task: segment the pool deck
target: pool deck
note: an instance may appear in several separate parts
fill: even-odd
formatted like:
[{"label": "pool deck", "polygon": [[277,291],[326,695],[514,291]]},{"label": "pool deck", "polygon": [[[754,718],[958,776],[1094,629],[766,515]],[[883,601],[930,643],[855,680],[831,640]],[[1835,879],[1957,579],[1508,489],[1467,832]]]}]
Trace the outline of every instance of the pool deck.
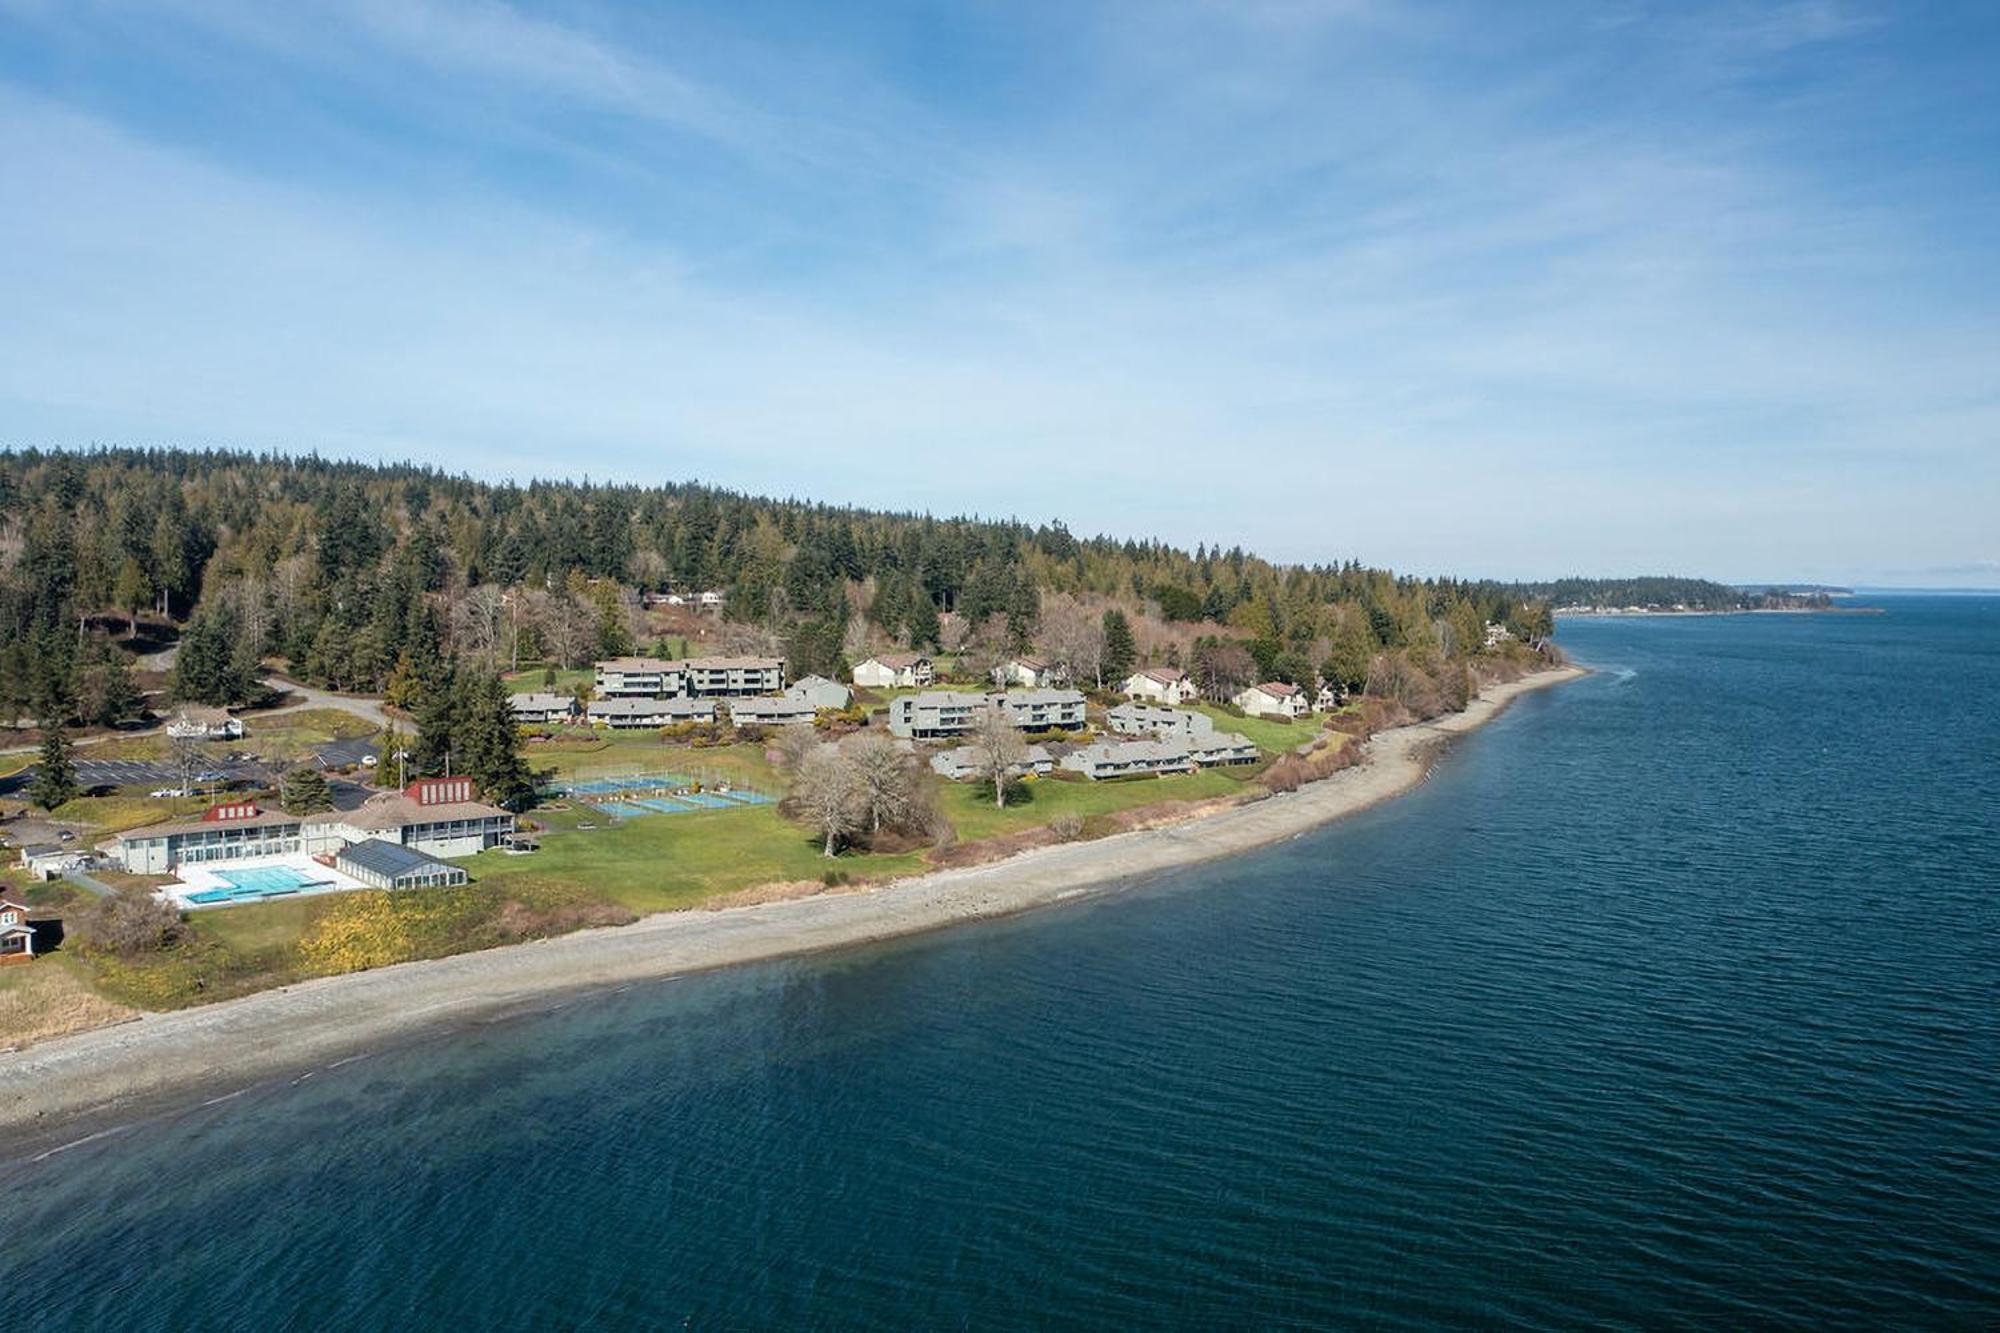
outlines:
[{"label": "pool deck", "polygon": [[[303,853],[239,861],[213,866],[198,864],[180,867],[178,880],[160,888],[161,895],[186,910],[204,910],[213,908],[367,888],[365,884],[317,862]],[[293,891],[259,897],[240,898],[227,902],[195,902],[196,896],[236,887],[227,876],[274,868],[290,870],[312,881]]]}]

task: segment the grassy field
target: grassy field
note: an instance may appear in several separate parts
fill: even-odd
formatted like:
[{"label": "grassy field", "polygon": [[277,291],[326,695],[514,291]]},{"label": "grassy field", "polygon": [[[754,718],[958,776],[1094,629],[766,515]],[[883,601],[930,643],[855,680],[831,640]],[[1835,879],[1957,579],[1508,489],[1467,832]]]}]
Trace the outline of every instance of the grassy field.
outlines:
[{"label": "grassy field", "polygon": [[95,1027],[132,1016],[135,1011],[97,994],[75,959],[58,952],[29,964],[0,968],[0,1045],[21,1045]]},{"label": "grassy field", "polygon": [[639,914],[685,907],[714,895],[767,882],[818,879],[831,869],[877,881],[920,872],[925,868],[919,853],[892,855],[849,854],[829,861],[810,832],[780,817],[772,806],[643,818],[582,832],[553,833],[544,839],[541,852],[523,857],[490,851],[464,862],[473,875],[488,883],[577,883]]},{"label": "grassy field", "polygon": [[545,669],[540,665],[517,672],[503,674],[503,680],[511,693],[551,691],[566,695],[579,687],[593,687],[595,682],[594,668],[558,669],[554,685],[545,683]]},{"label": "grassy field", "polygon": [[[49,977],[13,1003],[41,1030],[72,1010],[85,1026],[131,1008],[170,1009],[336,972],[458,952],[694,905],[762,884],[822,880],[829,872],[879,882],[921,873],[933,865],[924,849],[887,854],[851,850],[829,861],[814,833],[782,817],[773,806],[613,820],[585,804],[555,802],[528,816],[542,831],[540,852],[518,856],[492,850],[464,862],[474,882],[462,889],[326,895],[192,913],[182,941],[161,953],[127,960],[68,952],[50,960]],[[1097,784],[1043,779],[1019,785],[1006,807],[996,809],[983,786],[948,783],[938,799],[963,844],[1030,832],[1063,817],[1080,819],[1087,837],[1106,831],[1108,816],[1158,803],[1230,797],[1245,791],[1258,770],[1247,768]],[[528,745],[530,767],[568,779],[649,772],[780,793],[785,785],[760,743],[696,748],[642,733],[577,737]],[[73,802],[58,814],[110,832],[201,809],[202,800],[172,802],[117,794]],[[1223,729],[1242,732],[1269,752],[1287,750],[1321,733],[1315,721],[1288,725],[1207,710]],[[319,710],[288,716],[284,731],[304,745],[367,727],[347,714]],[[0,976],[15,991],[24,983]]]},{"label": "grassy field", "polygon": [[156,799],[140,794],[121,793],[80,797],[57,808],[53,813],[54,819],[82,824],[107,835],[159,822],[175,816],[191,818],[199,815],[209,802],[205,796],[175,799]]},{"label": "grassy field", "polygon": [[669,773],[692,779],[735,783],[775,794],[781,786],[760,745],[740,744],[702,748],[664,744],[651,732],[633,733],[606,733],[586,739],[566,739],[530,744],[523,750],[530,765],[537,773],[552,769],[559,778],[582,778],[644,772]]},{"label": "grassy field", "polygon": [[1242,793],[1254,767],[1231,770],[1208,769],[1200,773],[1104,782],[1074,782],[1043,778],[1015,784],[1009,804],[1003,809],[994,807],[990,785],[969,783],[947,784],[942,795],[943,809],[964,842],[1020,832],[1071,815],[1086,819],[1171,800],[1197,800]]},{"label": "grassy field", "polygon": [[1262,717],[1236,717],[1213,705],[1203,703],[1190,705],[1192,709],[1211,717],[1220,731],[1241,734],[1270,754],[1283,752],[1315,738],[1321,732],[1323,717],[1313,714],[1289,723]]}]

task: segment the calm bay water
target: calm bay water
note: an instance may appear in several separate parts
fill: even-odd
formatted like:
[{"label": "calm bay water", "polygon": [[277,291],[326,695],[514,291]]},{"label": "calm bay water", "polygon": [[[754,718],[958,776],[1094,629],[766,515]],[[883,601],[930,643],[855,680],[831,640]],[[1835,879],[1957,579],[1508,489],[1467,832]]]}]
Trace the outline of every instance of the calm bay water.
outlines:
[{"label": "calm bay water", "polygon": [[0,1172],[0,1327],[120,1328],[939,1326],[1385,1324],[1992,1326],[2000,1304],[2000,599],[1895,599],[1885,615],[1567,622],[1563,640],[1598,676],[1524,701],[1466,743],[1411,797],[1267,853],[1163,877],[1127,894],[871,950],[647,986],[378,1055]]}]

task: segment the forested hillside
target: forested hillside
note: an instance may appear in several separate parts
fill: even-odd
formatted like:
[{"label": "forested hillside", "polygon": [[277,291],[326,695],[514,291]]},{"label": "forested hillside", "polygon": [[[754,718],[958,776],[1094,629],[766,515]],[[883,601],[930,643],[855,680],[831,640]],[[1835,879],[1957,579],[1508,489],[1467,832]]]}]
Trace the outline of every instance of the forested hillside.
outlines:
[{"label": "forested hillside", "polygon": [[1484,648],[1489,621],[1537,643],[1551,632],[1545,604],[1500,585],[1406,578],[1358,565],[1281,567],[1242,551],[1074,536],[1061,526],[886,513],[745,496],[698,485],[494,484],[423,468],[222,452],[107,450],[88,453],[0,452],[0,716],[108,723],[137,705],[125,650],[142,627],[181,635],[174,696],[233,704],[253,693],[261,663],[276,660],[309,684],[387,695],[412,707],[452,659],[570,664],[650,646],[641,593],[717,589],[725,597],[717,638],[727,647],[783,652],[794,672],[838,673],[860,651],[902,645],[990,655],[1039,646],[1099,680],[1145,660],[1184,666],[1216,685],[1262,676],[1360,689],[1374,673],[1442,673]]},{"label": "forested hillside", "polygon": [[1763,609],[1807,609],[1824,607],[1831,602],[1826,590],[1731,586],[1707,580],[1665,576],[1644,576],[1623,578],[1572,577],[1548,582],[1511,585],[1511,591],[1523,599],[1544,601],[1556,608],[1728,611]]}]

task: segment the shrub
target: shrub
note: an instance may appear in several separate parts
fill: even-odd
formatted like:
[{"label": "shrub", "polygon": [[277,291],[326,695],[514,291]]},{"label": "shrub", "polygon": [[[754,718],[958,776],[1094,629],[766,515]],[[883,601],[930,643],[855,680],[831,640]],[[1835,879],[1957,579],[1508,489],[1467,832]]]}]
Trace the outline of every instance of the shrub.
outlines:
[{"label": "shrub", "polygon": [[76,920],[77,945],[82,951],[120,958],[132,958],[169,948],[181,939],[186,929],[180,909],[143,889],[131,889],[110,898],[99,899]]},{"label": "shrub", "polygon": [[1260,777],[1260,783],[1273,793],[1296,791],[1309,777],[1306,764],[1296,755],[1286,755],[1271,764]]},{"label": "shrub", "polygon": [[1052,833],[1059,842],[1074,842],[1082,836],[1085,822],[1082,816],[1071,813],[1059,816],[1052,820],[1049,826]]}]

